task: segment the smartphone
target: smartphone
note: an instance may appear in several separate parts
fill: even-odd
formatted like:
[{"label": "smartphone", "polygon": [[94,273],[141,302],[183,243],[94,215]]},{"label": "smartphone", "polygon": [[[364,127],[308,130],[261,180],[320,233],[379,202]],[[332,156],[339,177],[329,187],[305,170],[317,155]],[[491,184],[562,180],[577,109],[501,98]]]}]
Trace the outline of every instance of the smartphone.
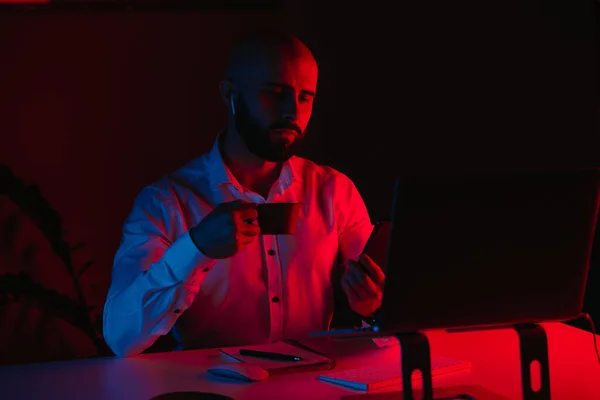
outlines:
[{"label": "smartphone", "polygon": [[[385,272],[391,229],[391,222],[387,220],[378,220],[375,225],[362,253],[367,255]],[[368,272],[365,267],[365,272]]]}]

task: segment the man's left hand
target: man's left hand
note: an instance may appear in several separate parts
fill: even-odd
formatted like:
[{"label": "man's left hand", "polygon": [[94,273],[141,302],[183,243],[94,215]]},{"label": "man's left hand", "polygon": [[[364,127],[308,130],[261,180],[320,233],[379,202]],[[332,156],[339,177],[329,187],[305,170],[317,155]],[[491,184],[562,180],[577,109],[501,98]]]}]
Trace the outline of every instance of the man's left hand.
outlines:
[{"label": "man's left hand", "polygon": [[352,260],[348,260],[348,266],[342,277],[341,285],[348,298],[351,309],[364,317],[370,317],[380,308],[383,294],[383,288],[385,276],[380,267],[367,255],[363,253],[357,261]]}]

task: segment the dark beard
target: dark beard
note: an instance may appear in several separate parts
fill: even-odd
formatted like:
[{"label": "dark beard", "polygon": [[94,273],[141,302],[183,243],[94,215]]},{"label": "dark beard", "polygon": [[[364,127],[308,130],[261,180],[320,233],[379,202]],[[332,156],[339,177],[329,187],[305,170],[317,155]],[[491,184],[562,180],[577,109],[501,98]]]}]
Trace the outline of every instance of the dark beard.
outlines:
[{"label": "dark beard", "polygon": [[[242,96],[239,96],[236,105],[236,112],[234,120],[237,131],[244,141],[247,148],[251,153],[264,160],[274,162],[282,162],[287,160],[299,152],[304,138],[303,133],[297,125],[285,121],[272,124],[267,129],[263,129],[260,125],[257,120],[250,115],[247,105]],[[297,135],[292,143],[288,145],[282,142],[272,142],[269,131],[275,129],[290,129],[295,131]]]}]

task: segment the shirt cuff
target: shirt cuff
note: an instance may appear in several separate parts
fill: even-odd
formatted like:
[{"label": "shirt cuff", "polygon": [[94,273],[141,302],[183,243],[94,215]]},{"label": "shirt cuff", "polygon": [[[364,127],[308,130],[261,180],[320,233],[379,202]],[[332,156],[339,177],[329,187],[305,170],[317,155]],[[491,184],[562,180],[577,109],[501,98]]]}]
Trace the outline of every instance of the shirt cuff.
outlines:
[{"label": "shirt cuff", "polygon": [[217,260],[208,257],[198,250],[198,249],[192,240],[188,231],[180,237],[167,249],[163,255],[163,259],[170,271],[177,281],[193,285],[197,282],[193,282],[196,271],[208,272],[216,264]]}]

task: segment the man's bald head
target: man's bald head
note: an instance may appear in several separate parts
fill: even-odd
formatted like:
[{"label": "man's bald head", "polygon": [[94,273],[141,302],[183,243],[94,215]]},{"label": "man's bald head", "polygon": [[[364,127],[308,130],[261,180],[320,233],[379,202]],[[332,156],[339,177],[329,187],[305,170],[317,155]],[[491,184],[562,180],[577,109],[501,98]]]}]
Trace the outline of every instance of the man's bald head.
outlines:
[{"label": "man's bald head", "polygon": [[244,80],[249,70],[256,67],[263,67],[267,64],[277,64],[283,59],[299,62],[312,63],[315,69],[317,68],[316,62],[311,52],[305,44],[295,36],[289,33],[276,30],[259,30],[245,33],[239,36],[234,42],[229,55],[229,59],[226,71],[226,79],[239,82]]}]

